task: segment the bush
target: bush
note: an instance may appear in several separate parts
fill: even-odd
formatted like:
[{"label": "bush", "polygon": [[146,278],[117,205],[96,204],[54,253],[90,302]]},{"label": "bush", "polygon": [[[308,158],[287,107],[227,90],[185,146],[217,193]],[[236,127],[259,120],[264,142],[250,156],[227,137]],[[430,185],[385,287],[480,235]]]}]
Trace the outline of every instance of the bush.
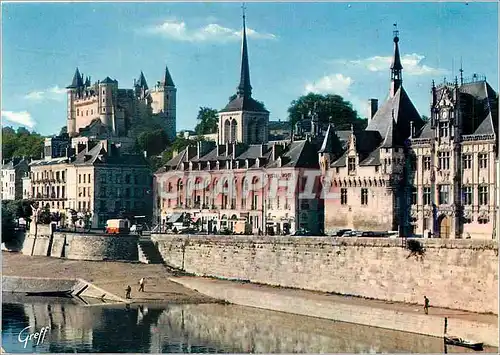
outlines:
[{"label": "bush", "polygon": [[425,249],[423,245],[420,241],[413,239],[409,239],[406,244],[406,248],[411,251],[407,258],[413,256],[420,257],[418,256],[423,257],[424,253],[425,253]]}]

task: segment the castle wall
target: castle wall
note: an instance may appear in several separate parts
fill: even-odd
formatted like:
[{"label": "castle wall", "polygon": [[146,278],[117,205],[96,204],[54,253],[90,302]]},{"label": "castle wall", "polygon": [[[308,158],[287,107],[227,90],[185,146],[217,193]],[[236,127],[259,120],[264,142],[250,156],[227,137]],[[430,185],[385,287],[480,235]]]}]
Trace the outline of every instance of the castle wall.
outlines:
[{"label": "castle wall", "polygon": [[409,255],[411,251],[402,247],[400,239],[285,237],[270,237],[266,238],[227,236],[183,236],[153,235],[153,240],[158,243],[159,250],[167,264],[197,275],[246,280],[257,283],[360,296],[398,302],[421,303],[423,295],[427,295],[435,306],[466,310],[476,312],[490,312],[498,314],[498,245],[495,241],[421,239],[427,249],[421,260]]}]

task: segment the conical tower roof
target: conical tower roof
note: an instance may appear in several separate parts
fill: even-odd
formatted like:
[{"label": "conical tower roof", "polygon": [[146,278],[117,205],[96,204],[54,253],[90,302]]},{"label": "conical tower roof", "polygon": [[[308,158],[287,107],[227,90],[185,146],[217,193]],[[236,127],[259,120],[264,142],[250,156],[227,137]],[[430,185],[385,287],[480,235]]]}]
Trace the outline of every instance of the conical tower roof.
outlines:
[{"label": "conical tower roof", "polygon": [[83,77],[80,73],[78,68],[77,66],[72,82],[67,88],[78,88],[84,86]]},{"label": "conical tower roof", "polygon": [[169,72],[168,66],[166,66],[165,69],[164,86],[171,87],[175,87],[175,85],[171,76]]}]

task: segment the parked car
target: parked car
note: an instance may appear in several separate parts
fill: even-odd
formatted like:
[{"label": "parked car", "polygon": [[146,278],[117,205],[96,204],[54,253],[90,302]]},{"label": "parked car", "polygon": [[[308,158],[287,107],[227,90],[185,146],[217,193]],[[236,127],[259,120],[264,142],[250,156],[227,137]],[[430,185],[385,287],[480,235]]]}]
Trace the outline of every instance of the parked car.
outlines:
[{"label": "parked car", "polygon": [[347,231],[341,236],[344,237],[355,237],[357,236],[359,232],[351,230]]},{"label": "parked car", "polygon": [[381,232],[366,231],[361,233],[361,237],[365,237],[380,238],[384,238],[388,236],[386,233],[382,232]]},{"label": "parked car", "polygon": [[300,228],[302,229],[298,229],[293,235],[294,236],[313,236],[313,234],[309,231],[306,229]]},{"label": "parked car", "polygon": [[334,235],[338,237],[339,237],[343,236],[346,232],[350,232],[352,230],[350,229],[341,229],[337,231]]}]

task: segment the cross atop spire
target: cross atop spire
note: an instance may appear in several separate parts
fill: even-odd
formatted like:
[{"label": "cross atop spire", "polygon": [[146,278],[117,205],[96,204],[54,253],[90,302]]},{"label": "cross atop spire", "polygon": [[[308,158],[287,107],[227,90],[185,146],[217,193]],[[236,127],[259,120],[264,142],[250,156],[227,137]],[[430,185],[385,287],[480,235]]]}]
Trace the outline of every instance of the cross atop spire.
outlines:
[{"label": "cross atop spire", "polygon": [[249,64],[248,55],[247,41],[246,34],[246,25],[245,6],[243,3],[242,8],[243,27],[242,36],[242,49],[241,70],[240,81],[239,85],[237,89],[237,95],[241,97],[247,98],[251,97],[251,92],[252,88],[250,82]]}]

